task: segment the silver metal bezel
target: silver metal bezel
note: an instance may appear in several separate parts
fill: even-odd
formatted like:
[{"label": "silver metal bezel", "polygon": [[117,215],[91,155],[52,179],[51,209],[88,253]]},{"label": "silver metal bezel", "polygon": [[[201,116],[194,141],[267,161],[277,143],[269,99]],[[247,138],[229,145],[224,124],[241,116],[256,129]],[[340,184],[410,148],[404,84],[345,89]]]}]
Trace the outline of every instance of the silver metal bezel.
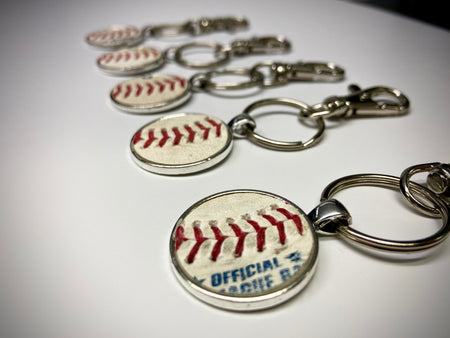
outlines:
[{"label": "silver metal bezel", "polygon": [[[215,166],[227,158],[232,149],[233,143],[232,133],[227,124],[221,121],[227,131],[228,137],[225,146],[219,151],[202,160],[180,165],[173,165],[154,162],[144,158],[135,151],[133,145],[133,140],[134,134],[130,141],[130,148],[133,159],[138,166],[147,171],[158,174],[171,176],[174,175],[187,175],[203,171]],[[205,114],[189,113],[183,113],[181,114],[176,114],[163,117],[155,120],[139,128],[139,130],[145,128],[145,127],[158,121],[189,115],[209,116]]]},{"label": "silver metal bezel", "polygon": [[[278,305],[287,301],[298,294],[309,282],[313,276],[317,265],[318,249],[318,239],[313,227],[309,219],[302,209],[295,204],[284,198],[274,194],[258,190],[244,189],[238,190],[231,190],[212,195],[199,201],[186,210],[177,221],[172,231],[170,239],[170,252],[173,271],[178,280],[183,287],[194,296],[206,303],[216,307],[228,310],[246,312],[267,309]],[[294,277],[276,287],[263,292],[255,293],[251,295],[231,294],[223,293],[204,286],[189,275],[179,263],[175,254],[175,247],[173,239],[177,228],[188,214],[200,205],[212,199],[225,195],[235,193],[250,193],[261,194],[273,197],[289,203],[297,209],[306,219],[313,238],[313,248],[311,254],[308,259]]]}]

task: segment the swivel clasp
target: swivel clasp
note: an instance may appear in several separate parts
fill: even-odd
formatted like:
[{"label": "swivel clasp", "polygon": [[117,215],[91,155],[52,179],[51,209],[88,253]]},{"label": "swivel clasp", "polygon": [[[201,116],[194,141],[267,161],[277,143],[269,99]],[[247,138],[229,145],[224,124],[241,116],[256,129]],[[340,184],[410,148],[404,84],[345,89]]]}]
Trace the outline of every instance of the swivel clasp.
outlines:
[{"label": "swivel clasp", "polygon": [[277,36],[267,36],[263,37],[256,37],[246,40],[238,40],[234,41],[231,45],[231,52],[235,55],[260,54],[273,53],[284,53],[290,50],[291,46],[289,41],[283,37]]},{"label": "swivel clasp", "polygon": [[327,98],[320,104],[314,107],[316,112],[312,117],[342,117],[346,118],[353,117],[374,117],[397,116],[407,114],[410,106],[409,99],[402,92],[397,89],[382,86],[372,87],[366,89],[362,89],[358,86],[354,84],[349,86],[350,95],[344,96],[334,96]]}]

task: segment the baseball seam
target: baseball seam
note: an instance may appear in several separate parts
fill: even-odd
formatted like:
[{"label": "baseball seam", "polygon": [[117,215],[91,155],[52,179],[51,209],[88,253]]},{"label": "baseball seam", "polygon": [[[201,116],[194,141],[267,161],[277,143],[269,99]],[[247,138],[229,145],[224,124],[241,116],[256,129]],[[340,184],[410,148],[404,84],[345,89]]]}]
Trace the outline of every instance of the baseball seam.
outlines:
[{"label": "baseball seam", "polygon": [[98,63],[105,65],[109,65],[111,66],[120,62],[125,63],[131,63],[140,59],[145,60],[149,59],[151,55],[156,58],[161,54],[155,49],[143,49],[141,50],[127,50],[104,54],[98,58]]},{"label": "baseball seam", "polygon": [[194,244],[188,254],[186,260],[189,264],[193,263],[203,243],[210,239],[216,241],[211,250],[210,259],[215,262],[218,258],[222,250],[223,244],[226,238],[233,237],[238,239],[234,248],[234,257],[241,257],[244,251],[244,242],[248,234],[252,233],[256,233],[256,246],[258,252],[262,252],[266,247],[266,238],[265,234],[266,230],[272,226],[277,227],[278,236],[278,240],[281,245],[285,245],[287,239],[285,229],[284,222],[288,220],[292,220],[297,228],[299,235],[303,235],[303,226],[299,215],[291,213],[287,210],[273,205],[272,208],[282,215],[285,219],[279,219],[262,211],[258,212],[261,217],[269,223],[269,226],[263,226],[258,222],[251,219],[248,214],[241,217],[252,227],[253,231],[245,231],[231,218],[226,218],[226,223],[232,230],[235,236],[229,235],[224,235],[218,226],[218,222],[214,220],[208,222],[209,227],[213,233],[215,237],[205,237],[200,227],[200,222],[196,221],[193,225],[194,237],[190,238],[186,237],[184,227],[180,224],[175,231],[175,248],[176,252],[185,242],[193,240]]},{"label": "baseball seam", "polygon": [[[150,147],[155,142],[159,140],[158,145],[161,148],[169,144],[168,141],[173,138],[172,146],[180,145],[182,138],[186,138],[188,143],[192,143],[200,137],[196,137],[197,134],[201,135],[201,138],[204,142],[210,138],[210,132],[213,127],[215,131],[214,134],[217,138],[221,137],[221,124],[209,118],[205,118],[206,123],[210,124],[210,128],[206,126],[199,121],[194,122],[197,132],[193,126],[186,124],[181,127],[175,126],[170,129],[162,128],[160,130],[150,129],[147,133],[146,138],[143,134],[142,129],[135,133],[132,142],[134,146],[141,141],[145,142],[142,146],[144,149]],[[156,133],[161,134],[161,137],[156,137]],[[169,130],[172,132],[169,134]]]},{"label": "baseball seam", "polygon": [[[174,91],[178,82],[182,89],[186,87],[186,79],[178,77],[170,78],[166,78],[161,80],[151,81],[144,82],[147,90],[143,90],[143,85],[140,83],[134,83],[120,84],[115,87],[112,92],[111,96],[115,99],[118,95],[124,91],[124,99],[128,98],[132,96],[138,97],[142,95],[151,96],[155,91],[155,85],[158,92],[162,93],[167,90]],[[123,90],[125,86],[125,91]]]},{"label": "baseball seam", "polygon": [[104,31],[94,32],[88,35],[87,38],[90,41],[99,41],[112,40],[130,37],[131,36],[136,36],[140,34],[140,31],[136,28],[126,28],[124,29],[108,31]]}]

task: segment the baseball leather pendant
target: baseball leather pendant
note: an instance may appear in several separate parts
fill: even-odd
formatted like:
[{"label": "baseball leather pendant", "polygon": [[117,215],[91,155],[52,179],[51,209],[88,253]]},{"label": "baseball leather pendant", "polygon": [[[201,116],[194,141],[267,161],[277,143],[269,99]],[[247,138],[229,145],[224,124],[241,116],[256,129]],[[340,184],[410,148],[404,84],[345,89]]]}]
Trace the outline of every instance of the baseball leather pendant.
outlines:
[{"label": "baseball leather pendant", "polygon": [[225,123],[214,117],[202,114],[179,114],[167,116],[149,123],[137,131],[132,138],[130,145],[133,158],[140,167],[151,172],[168,175],[182,175],[205,170],[215,165],[225,159],[232,149],[232,136],[231,131]]},{"label": "baseball leather pendant", "polygon": [[196,203],[183,214],[176,223],[170,238],[170,250],[173,267],[178,280],[190,293],[209,304],[226,309],[240,311],[248,311],[268,308],[286,301],[297,294],[309,281],[314,273],[318,251],[318,242],[316,234],[310,222],[303,211],[299,207],[280,197],[266,192],[249,190],[234,190],[220,193],[206,198]]},{"label": "baseball leather pendant", "polygon": [[132,113],[143,114],[156,113],[172,109],[186,102],[191,96],[190,84],[186,79],[178,76],[170,75],[156,74],[151,76],[130,79],[120,83],[111,90],[110,97],[114,105],[121,110]]},{"label": "baseball leather pendant", "polygon": [[163,54],[157,49],[150,47],[136,47],[138,48],[124,49],[114,52],[102,54],[97,60],[97,64],[100,69],[106,73],[113,75],[132,75],[139,74],[151,71],[163,65],[164,61]]},{"label": "baseball leather pendant", "polygon": [[120,48],[124,48],[134,46],[141,43],[144,39],[144,35],[143,31],[134,26],[122,25],[114,25],[109,28],[103,29],[96,31],[92,32],[86,36],[86,42],[91,45],[100,48],[115,49]]}]

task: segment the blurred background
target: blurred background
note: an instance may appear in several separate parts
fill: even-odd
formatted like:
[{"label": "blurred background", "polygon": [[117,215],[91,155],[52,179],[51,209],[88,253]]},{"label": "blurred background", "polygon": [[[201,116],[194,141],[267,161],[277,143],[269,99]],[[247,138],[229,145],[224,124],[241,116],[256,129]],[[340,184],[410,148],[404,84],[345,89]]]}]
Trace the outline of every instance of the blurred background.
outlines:
[{"label": "blurred background", "polygon": [[450,21],[445,8],[445,2],[434,1],[434,2],[410,0],[347,0],[350,2],[371,6],[395,12],[399,14],[414,18],[443,28],[450,29]]}]

